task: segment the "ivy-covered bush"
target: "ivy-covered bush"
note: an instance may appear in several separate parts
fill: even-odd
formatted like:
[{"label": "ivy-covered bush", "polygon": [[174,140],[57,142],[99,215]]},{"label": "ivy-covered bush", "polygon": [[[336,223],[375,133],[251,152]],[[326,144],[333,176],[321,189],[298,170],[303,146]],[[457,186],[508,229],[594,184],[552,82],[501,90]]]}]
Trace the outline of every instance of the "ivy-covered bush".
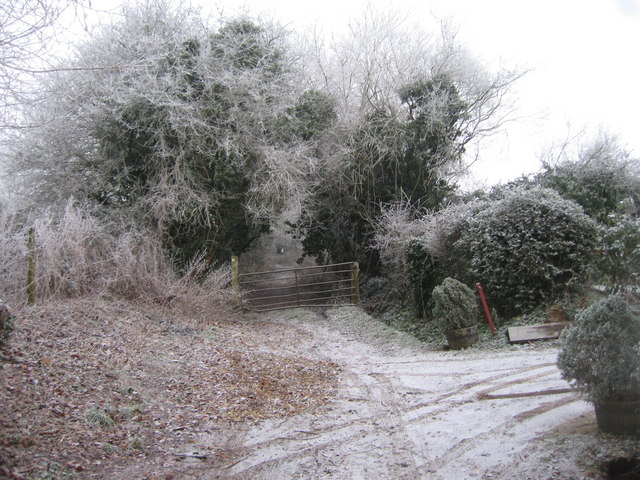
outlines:
[{"label": "ivy-covered bush", "polygon": [[558,357],[557,363],[564,379],[570,382],[573,387],[585,393],[588,400],[594,403],[607,399],[626,400],[640,393],[640,317],[632,312],[627,301],[619,295],[612,295],[592,305],[579,314],[573,327],[565,330],[561,336],[563,347]]},{"label": "ivy-covered bush", "polygon": [[457,242],[467,227],[468,219],[473,218],[481,202],[470,202],[472,203],[451,205],[444,209],[411,221],[406,220],[404,225],[395,225],[386,232],[378,232],[377,237],[377,247],[381,246],[382,258],[402,256],[403,262],[391,266],[389,261],[384,262],[387,268],[402,268],[403,272],[393,272],[396,277],[404,276],[404,282],[412,292],[415,312],[418,317],[427,318],[431,316],[433,288],[438,285],[447,277],[455,277],[467,283],[474,283],[474,279],[469,273],[469,261],[465,252],[459,252]]},{"label": "ivy-covered bush", "polygon": [[[397,266],[404,268],[404,279],[413,293],[417,315],[429,316],[432,288],[446,276],[454,277],[467,284],[481,283],[492,307],[503,317],[532,312],[541,306],[561,301],[591,279],[598,242],[598,226],[575,202],[563,198],[554,190],[524,185],[503,187],[414,220],[407,220],[401,225],[388,225],[377,235],[377,245],[382,246],[383,258],[396,258],[399,251],[403,252],[405,261]],[[621,243],[612,243],[618,253]],[[623,258],[631,258],[626,249]],[[614,259],[612,251],[607,260]],[[396,267],[387,261],[387,267]]]},{"label": "ivy-covered bush", "polygon": [[513,315],[530,311],[542,304],[562,297],[579,287],[587,278],[597,241],[597,228],[595,222],[585,214],[577,204],[561,197],[554,191],[538,187],[529,189],[517,188],[506,192],[502,198],[485,202],[485,208],[478,211],[474,217],[467,219],[467,228],[456,244],[455,252],[458,256],[462,251],[468,262],[469,275],[482,284],[499,312],[505,315]]},{"label": "ivy-covered bush", "polygon": [[435,287],[441,283],[446,276],[446,274],[428,250],[418,241],[414,239],[409,242],[406,251],[406,257],[409,281],[413,294],[416,316],[420,318],[425,318],[431,316],[432,302],[432,293]]},{"label": "ivy-covered bush", "polygon": [[559,151],[555,161],[544,164],[541,172],[537,174],[535,180],[542,186],[555,190],[564,198],[572,200],[581,205],[586,214],[603,224],[609,223],[609,216],[616,211],[620,202],[629,199],[635,204],[634,214],[640,214],[640,177],[640,171],[637,166],[637,160],[623,147],[618,142],[616,138],[605,134],[583,145],[573,154]]},{"label": "ivy-covered bush", "polygon": [[442,323],[444,330],[455,330],[470,327],[477,324],[478,316],[478,310],[477,301],[473,290],[454,278],[446,277],[441,285],[434,288],[432,293],[433,303],[433,308],[432,313],[435,320]]}]

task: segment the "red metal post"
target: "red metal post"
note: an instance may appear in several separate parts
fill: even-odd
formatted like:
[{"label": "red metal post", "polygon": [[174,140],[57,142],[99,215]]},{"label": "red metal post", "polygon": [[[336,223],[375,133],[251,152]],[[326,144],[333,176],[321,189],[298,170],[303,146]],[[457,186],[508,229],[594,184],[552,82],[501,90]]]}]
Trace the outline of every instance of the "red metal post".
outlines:
[{"label": "red metal post", "polygon": [[476,283],[476,287],[482,303],[484,310],[486,316],[493,335],[496,336],[496,331],[490,311],[487,303],[483,289],[480,283]]}]

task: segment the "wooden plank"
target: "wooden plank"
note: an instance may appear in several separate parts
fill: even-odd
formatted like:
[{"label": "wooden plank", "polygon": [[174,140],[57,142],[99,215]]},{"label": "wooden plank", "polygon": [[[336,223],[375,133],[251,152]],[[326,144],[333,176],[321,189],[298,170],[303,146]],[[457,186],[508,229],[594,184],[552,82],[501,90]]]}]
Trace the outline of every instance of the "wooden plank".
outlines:
[{"label": "wooden plank", "polygon": [[540,340],[557,339],[564,328],[572,324],[572,322],[554,322],[552,323],[547,323],[516,327],[509,327],[508,330],[509,342],[513,344],[516,343],[523,343],[531,341]]}]

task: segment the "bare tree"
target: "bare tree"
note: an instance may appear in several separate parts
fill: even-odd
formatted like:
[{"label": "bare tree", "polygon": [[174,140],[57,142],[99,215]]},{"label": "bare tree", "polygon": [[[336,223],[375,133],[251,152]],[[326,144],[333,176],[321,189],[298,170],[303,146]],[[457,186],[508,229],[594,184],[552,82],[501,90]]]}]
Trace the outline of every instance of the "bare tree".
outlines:
[{"label": "bare tree", "polygon": [[[346,32],[327,41],[319,31],[309,40],[309,49],[313,54],[310,82],[317,88],[323,88],[332,93],[338,101],[341,119],[349,125],[359,124],[371,111],[382,110],[388,113],[390,118],[404,119],[410,114],[399,93],[402,88],[420,81],[441,77],[449,77],[464,105],[464,112],[460,113],[457,127],[461,133],[457,144],[465,153],[466,162],[452,170],[454,155],[442,159],[443,174],[451,174],[475,160],[477,152],[475,142],[500,131],[513,113],[513,98],[509,97],[512,85],[525,73],[505,68],[492,72],[458,42],[456,29],[448,21],[434,22],[436,29],[430,31],[411,21],[410,15],[399,10],[379,10],[370,3],[363,14],[350,22]],[[447,98],[436,99],[438,92],[433,93],[428,104],[428,115],[432,122],[438,122],[446,112]]]},{"label": "bare tree", "polygon": [[18,108],[35,99],[37,82],[34,76],[50,69],[48,50],[56,33],[54,27],[60,17],[68,8],[82,6],[82,0],[13,0],[0,3],[0,112],[0,128],[15,127],[21,125]]}]

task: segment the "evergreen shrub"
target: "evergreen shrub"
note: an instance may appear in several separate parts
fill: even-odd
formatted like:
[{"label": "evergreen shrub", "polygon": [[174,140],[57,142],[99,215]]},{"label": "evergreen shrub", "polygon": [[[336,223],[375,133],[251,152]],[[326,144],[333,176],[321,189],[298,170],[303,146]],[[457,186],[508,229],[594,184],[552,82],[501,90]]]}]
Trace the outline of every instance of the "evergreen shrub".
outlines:
[{"label": "evergreen shrub", "polygon": [[614,213],[609,216],[609,224],[601,227],[598,252],[596,263],[598,281],[607,286],[612,294],[630,287],[638,288],[640,284],[640,218],[635,218],[632,214]]},{"label": "evergreen shrub", "polygon": [[470,327],[477,324],[478,316],[478,310],[477,301],[474,292],[468,287],[459,281],[450,277],[446,277],[441,285],[434,288],[432,293],[433,301],[433,308],[432,313],[435,320],[442,323],[444,330],[453,330]]},{"label": "evergreen shrub", "polygon": [[469,267],[469,272],[475,282],[481,282],[499,313],[507,316],[531,311],[540,305],[563,297],[576,290],[587,280],[597,241],[597,225],[575,202],[564,199],[552,190],[541,188],[518,188],[506,192],[502,199],[485,202],[486,207],[468,220],[467,228],[456,244],[455,253],[465,252]]},{"label": "evergreen shrub", "polygon": [[431,315],[432,303],[432,295],[433,289],[443,281],[446,275],[437,261],[425,247],[418,240],[411,240],[408,244],[405,252],[408,269],[409,282],[413,291],[413,295],[416,313],[416,316],[420,318],[427,318]]},{"label": "evergreen shrub", "polygon": [[563,378],[571,383],[573,387],[585,393],[588,400],[594,403],[607,399],[625,400],[640,393],[640,317],[630,309],[629,303],[620,295],[611,295],[595,303],[581,312],[576,319],[574,326],[565,330],[561,336],[563,347],[558,357],[557,363]]}]

